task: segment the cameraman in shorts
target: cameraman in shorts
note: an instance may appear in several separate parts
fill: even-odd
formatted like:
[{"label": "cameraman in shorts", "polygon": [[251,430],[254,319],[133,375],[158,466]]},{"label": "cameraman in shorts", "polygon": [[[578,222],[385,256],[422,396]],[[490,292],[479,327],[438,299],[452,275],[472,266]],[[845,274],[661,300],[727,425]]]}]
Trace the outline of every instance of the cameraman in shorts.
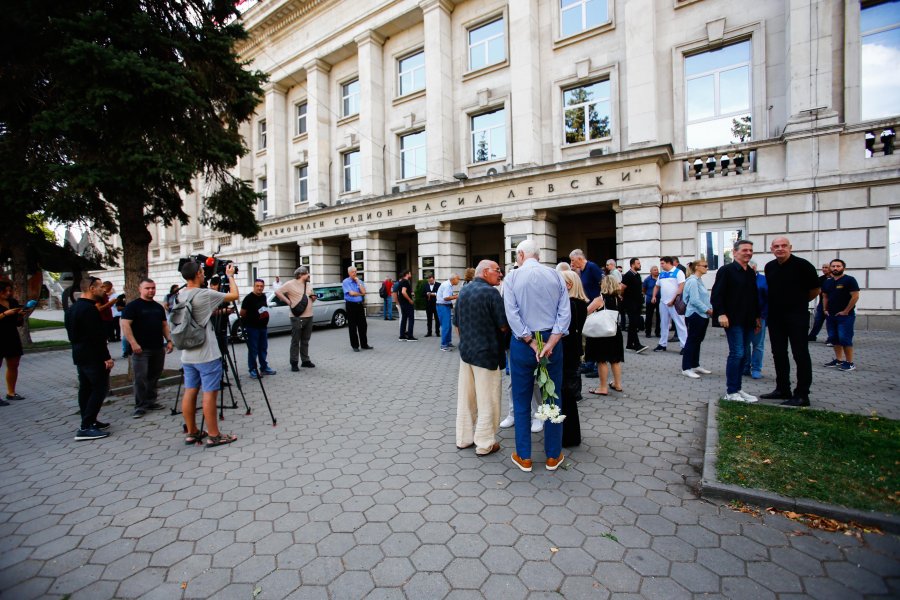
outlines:
[{"label": "cameraman in shorts", "polygon": [[[211,318],[215,310],[220,308],[223,302],[232,302],[241,297],[234,277],[235,265],[229,262],[225,270],[229,283],[228,294],[204,288],[205,274],[202,265],[190,260],[181,267],[181,275],[186,281],[186,288],[179,293],[178,302],[190,301],[193,320],[206,327],[206,337],[204,343],[197,347],[182,350],[181,360],[184,372],[185,390],[182,403],[182,411],[187,429],[186,444],[201,443],[205,437],[205,446],[212,447],[234,442],[238,438],[231,434],[223,434],[219,431],[216,412],[216,402],[222,379],[222,356]],[[208,433],[198,430],[195,417],[196,399],[202,386],[202,407]]]}]

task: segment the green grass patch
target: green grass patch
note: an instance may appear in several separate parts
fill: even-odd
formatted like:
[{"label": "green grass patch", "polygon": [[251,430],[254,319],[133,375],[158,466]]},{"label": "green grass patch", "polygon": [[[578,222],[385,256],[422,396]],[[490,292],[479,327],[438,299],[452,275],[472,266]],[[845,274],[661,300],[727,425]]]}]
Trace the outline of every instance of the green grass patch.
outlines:
[{"label": "green grass patch", "polygon": [[37,318],[29,318],[28,322],[30,330],[51,329],[64,327],[64,322],[60,321],[39,319]]},{"label": "green grass patch", "polygon": [[70,342],[66,340],[46,340],[42,341],[34,342],[25,349],[27,350],[35,350],[48,348],[61,347],[70,347]]},{"label": "green grass patch", "polygon": [[745,487],[766,489],[789,497],[801,497],[854,508],[900,514],[900,422],[876,416],[863,416],[816,410],[791,410],[778,407],[721,401],[718,413],[719,442],[717,472],[719,481]]}]

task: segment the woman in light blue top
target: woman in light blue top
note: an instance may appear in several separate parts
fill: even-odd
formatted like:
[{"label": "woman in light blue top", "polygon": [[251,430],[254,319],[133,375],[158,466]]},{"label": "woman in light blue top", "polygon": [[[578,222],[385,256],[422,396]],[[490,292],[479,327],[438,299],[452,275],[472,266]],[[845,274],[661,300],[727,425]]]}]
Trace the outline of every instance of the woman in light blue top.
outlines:
[{"label": "woman in light blue top", "polygon": [[710,295],[701,278],[708,272],[708,262],[704,259],[699,259],[687,265],[691,276],[686,280],[683,290],[683,299],[686,305],[685,319],[687,328],[687,338],[682,357],[682,374],[690,378],[699,378],[700,374],[707,374],[711,372],[699,366],[700,347],[705,337],[709,322],[709,316],[713,313],[710,299]]}]

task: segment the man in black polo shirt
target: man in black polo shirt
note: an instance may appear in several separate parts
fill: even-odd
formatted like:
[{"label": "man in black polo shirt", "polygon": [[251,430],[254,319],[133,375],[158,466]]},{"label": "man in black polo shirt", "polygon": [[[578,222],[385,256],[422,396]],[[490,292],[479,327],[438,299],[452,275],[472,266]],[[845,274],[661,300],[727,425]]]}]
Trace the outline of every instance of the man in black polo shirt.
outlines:
[{"label": "man in black polo shirt", "polygon": [[[267,375],[275,375],[276,371],[270,368],[267,361],[267,355],[268,343],[267,330],[269,318],[267,297],[264,292],[265,286],[263,279],[255,279],[253,291],[244,298],[239,312],[246,334],[248,366],[250,377],[255,379],[259,377],[260,373]],[[257,357],[259,366],[257,371]]]},{"label": "man in black polo shirt", "polygon": [[461,289],[453,317],[459,336],[460,367],[458,381],[458,397],[456,431],[456,446],[461,449],[476,445],[476,454],[481,455],[491,454],[500,450],[500,444],[495,440],[499,427],[502,390],[501,370],[505,364],[505,333],[508,329],[503,300],[496,287],[502,278],[502,272],[495,261],[483,260],[477,265],[473,281]]},{"label": "man in black polo shirt", "polygon": [[638,334],[640,314],[644,299],[642,288],[642,280],[640,274],[641,264],[639,258],[630,258],[630,269],[622,276],[622,284],[624,288],[623,303],[627,316],[627,339],[626,348],[642,354],[648,347],[640,343]]},{"label": "man in black polo shirt", "polygon": [[[782,405],[792,407],[809,406],[809,394],[812,381],[812,369],[808,346],[809,316],[808,303],[819,295],[819,280],[813,264],[792,254],[792,247],[786,236],[773,239],[770,250],[776,258],[765,265],[765,274],[768,285],[768,318],[767,323],[776,375],[776,389],[760,397],[769,400],[783,400]],[[787,351],[788,342],[797,368],[797,386],[791,391],[790,366]]]},{"label": "man in black polo shirt", "polygon": [[156,286],[152,279],[144,278],[139,285],[140,297],[126,305],[121,317],[123,334],[130,345],[133,356],[132,361],[134,380],[135,409],[132,416],[138,418],[144,416],[148,410],[159,410],[165,407],[157,402],[157,384],[164,367],[165,355],[174,349],[164,308],[154,300],[156,292]]},{"label": "man in black polo shirt", "polygon": [[757,398],[743,391],[742,386],[743,360],[748,355],[753,334],[760,330],[760,311],[757,285],[756,272],[748,266],[753,254],[752,241],[738,239],[733,246],[733,262],[718,269],[711,295],[713,314],[721,327],[725,328],[729,351],[726,363],[726,399],[731,401],[746,402],[756,402]]}]

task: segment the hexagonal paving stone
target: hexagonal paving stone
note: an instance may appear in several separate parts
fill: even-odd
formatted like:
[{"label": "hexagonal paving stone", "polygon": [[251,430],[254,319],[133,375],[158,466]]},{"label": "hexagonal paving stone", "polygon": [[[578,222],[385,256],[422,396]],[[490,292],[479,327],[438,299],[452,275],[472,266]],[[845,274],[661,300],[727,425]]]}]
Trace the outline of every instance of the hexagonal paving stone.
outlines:
[{"label": "hexagonal paving stone", "polygon": [[483,564],[479,560],[470,558],[455,558],[444,571],[444,575],[452,588],[472,589],[476,589],[480,588],[490,574]]}]

